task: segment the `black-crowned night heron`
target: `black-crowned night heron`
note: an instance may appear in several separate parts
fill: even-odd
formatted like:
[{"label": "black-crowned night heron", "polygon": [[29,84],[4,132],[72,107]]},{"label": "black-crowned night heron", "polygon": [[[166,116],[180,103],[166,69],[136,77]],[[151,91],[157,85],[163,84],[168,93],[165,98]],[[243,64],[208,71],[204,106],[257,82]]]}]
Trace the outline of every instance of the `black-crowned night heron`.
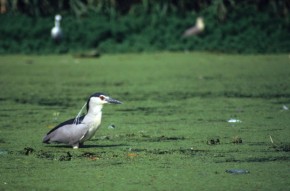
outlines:
[{"label": "black-crowned night heron", "polygon": [[197,35],[203,32],[205,27],[205,25],[202,17],[198,17],[196,20],[196,22],[195,26],[192,27],[188,29],[183,33],[182,37],[189,37],[195,35]]},{"label": "black-crowned night heron", "polygon": [[87,114],[83,116],[80,116],[82,109],[77,117],[66,121],[58,125],[50,131],[47,134],[43,139],[43,143],[61,143],[71,145],[75,149],[76,149],[83,145],[84,142],[92,138],[99,127],[101,123],[103,105],[108,103],[117,104],[121,104],[121,102],[117,100],[111,98],[102,93],[95,93],[89,97],[86,104],[87,108]]},{"label": "black-crowned night heron", "polygon": [[60,22],[62,18],[61,15],[56,15],[55,18],[55,25],[52,29],[51,31],[51,35],[52,39],[56,42],[60,42],[62,40],[63,34],[62,30],[60,26]]}]

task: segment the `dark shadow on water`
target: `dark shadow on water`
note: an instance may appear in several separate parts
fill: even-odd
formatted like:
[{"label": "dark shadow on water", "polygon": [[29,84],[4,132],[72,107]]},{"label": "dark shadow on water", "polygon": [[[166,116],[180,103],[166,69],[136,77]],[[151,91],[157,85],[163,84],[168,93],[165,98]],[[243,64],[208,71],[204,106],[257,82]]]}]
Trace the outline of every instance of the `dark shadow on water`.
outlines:
[{"label": "dark shadow on water", "polygon": [[126,144],[111,144],[109,145],[85,145],[80,148],[106,148],[117,147],[130,146]]},{"label": "dark shadow on water", "polygon": [[[126,144],[112,144],[108,145],[108,144],[106,145],[84,145],[81,147],[79,147],[79,149],[86,148],[108,148],[117,147],[130,146]],[[73,147],[69,145],[55,144],[49,144],[51,145],[46,145],[46,147],[57,148],[71,148]]]}]

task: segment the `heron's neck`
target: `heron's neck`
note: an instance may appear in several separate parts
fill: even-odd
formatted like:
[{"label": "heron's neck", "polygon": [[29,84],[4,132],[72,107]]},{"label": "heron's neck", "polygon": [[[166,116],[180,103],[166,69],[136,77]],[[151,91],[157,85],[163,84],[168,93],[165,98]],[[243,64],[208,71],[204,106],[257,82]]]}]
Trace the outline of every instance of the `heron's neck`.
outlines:
[{"label": "heron's neck", "polygon": [[59,29],[60,25],[60,21],[56,20],[55,21],[55,27],[58,27]]},{"label": "heron's neck", "polygon": [[200,19],[197,20],[197,25],[198,29],[203,30],[204,28],[204,24],[202,20]]},{"label": "heron's neck", "polygon": [[102,111],[103,105],[97,105],[90,107],[88,111],[87,115],[98,115],[102,113]]}]

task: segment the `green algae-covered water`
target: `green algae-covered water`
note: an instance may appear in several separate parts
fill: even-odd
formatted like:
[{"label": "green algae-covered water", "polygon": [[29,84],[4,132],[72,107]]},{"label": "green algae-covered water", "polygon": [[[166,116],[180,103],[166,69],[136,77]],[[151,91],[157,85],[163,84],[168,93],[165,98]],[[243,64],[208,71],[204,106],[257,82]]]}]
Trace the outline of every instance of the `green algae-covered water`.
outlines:
[{"label": "green algae-covered water", "polygon": [[[202,53],[157,53],[145,54],[104,55],[97,59],[85,59],[75,58],[70,55],[56,56],[31,56],[13,55],[0,57],[0,161],[0,190],[158,190],[290,190],[290,110],[290,59],[288,55],[250,55],[246,56]],[[121,105],[106,105],[103,110],[102,126],[93,139],[87,142],[84,148],[76,150],[64,145],[47,145],[41,143],[43,137],[51,128],[67,119],[75,117],[88,97],[95,92],[103,92],[125,103]]]}]

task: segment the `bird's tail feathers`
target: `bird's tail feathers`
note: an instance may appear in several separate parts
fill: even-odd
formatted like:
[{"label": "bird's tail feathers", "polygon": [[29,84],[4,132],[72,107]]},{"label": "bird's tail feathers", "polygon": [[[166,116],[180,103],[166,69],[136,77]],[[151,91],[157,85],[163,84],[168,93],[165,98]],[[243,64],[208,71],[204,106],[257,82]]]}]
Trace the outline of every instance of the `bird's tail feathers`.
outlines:
[{"label": "bird's tail feathers", "polygon": [[42,142],[47,144],[51,143],[49,142],[50,140],[50,135],[49,134],[44,137]]}]

